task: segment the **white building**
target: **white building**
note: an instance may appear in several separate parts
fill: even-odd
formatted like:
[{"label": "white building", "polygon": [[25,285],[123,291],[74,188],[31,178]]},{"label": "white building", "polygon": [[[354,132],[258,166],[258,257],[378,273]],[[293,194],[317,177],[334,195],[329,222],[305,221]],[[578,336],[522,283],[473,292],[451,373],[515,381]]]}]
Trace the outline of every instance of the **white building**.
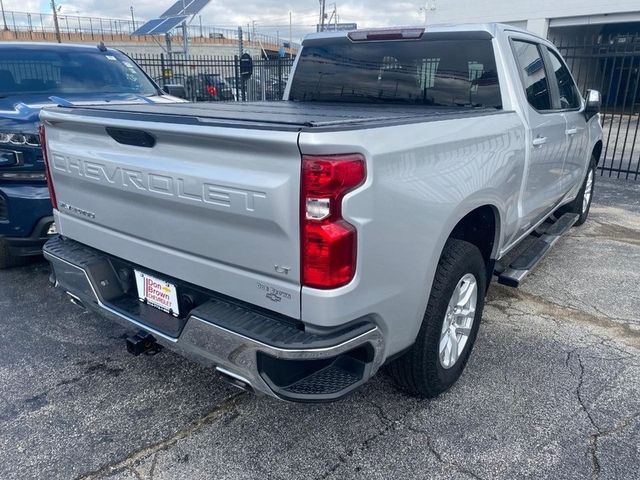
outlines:
[{"label": "white building", "polygon": [[620,33],[637,33],[640,26],[640,0],[463,0],[427,0],[425,12],[427,25],[445,23],[470,23],[501,22],[527,29],[542,37],[551,37],[559,35],[598,34],[607,26],[615,31],[621,28],[629,29]]}]

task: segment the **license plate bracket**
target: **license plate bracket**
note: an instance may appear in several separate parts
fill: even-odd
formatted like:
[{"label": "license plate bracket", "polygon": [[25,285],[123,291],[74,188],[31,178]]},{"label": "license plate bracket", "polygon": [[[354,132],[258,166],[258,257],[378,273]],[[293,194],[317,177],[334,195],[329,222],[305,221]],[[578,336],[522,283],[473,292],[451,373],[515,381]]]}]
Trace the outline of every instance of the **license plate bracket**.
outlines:
[{"label": "license plate bracket", "polygon": [[179,307],[177,290],[175,285],[167,281],[138,270],[134,270],[139,300],[146,304],[177,317],[179,316]]}]

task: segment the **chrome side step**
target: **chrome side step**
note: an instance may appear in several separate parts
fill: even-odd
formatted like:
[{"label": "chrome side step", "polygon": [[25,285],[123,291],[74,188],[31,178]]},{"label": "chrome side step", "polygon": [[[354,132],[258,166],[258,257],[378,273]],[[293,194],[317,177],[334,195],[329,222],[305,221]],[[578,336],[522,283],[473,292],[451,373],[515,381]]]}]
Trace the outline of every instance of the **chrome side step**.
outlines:
[{"label": "chrome side step", "polygon": [[511,287],[517,288],[523,280],[537,265],[560,238],[564,234],[578,221],[579,214],[566,213],[557,220],[542,234],[504,270],[500,272],[495,272],[498,276],[498,283]]}]

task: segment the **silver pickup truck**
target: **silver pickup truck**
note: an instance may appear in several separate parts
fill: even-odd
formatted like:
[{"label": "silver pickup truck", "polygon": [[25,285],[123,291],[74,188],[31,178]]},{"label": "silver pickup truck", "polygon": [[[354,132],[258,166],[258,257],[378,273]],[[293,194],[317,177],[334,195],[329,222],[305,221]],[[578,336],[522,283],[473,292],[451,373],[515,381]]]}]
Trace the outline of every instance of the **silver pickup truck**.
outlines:
[{"label": "silver pickup truck", "polygon": [[564,61],[550,42],[509,26],[493,24],[325,33],[308,36],[297,59],[282,102],[111,106],[48,108],[40,114],[58,237],[47,242],[44,251],[53,268],[52,280],[76,302],[136,330],[127,343],[132,353],[154,352],[163,345],[215,367],[222,376],[237,386],[292,401],[326,401],[341,397],[371,378],[384,364],[402,388],[427,398],[443,392],[459,378],[467,362],[481,322],[484,298],[492,277],[515,288],[564,231],[587,220],[596,170],[602,147],[598,92],[590,90],[583,100]]}]

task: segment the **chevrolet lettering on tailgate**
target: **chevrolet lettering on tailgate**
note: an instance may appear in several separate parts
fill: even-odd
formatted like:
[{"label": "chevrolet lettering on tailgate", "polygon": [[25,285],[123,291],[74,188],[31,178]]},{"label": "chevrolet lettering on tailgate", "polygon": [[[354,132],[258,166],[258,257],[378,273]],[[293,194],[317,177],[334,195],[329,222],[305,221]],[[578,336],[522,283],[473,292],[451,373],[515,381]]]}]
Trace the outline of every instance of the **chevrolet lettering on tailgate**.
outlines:
[{"label": "chevrolet lettering on tailgate", "polygon": [[252,190],[242,189],[204,182],[198,178],[174,177],[164,174],[154,173],[76,158],[52,154],[52,166],[54,170],[68,174],[83,177],[107,185],[111,185],[123,189],[144,191],[164,196],[172,196],[181,199],[224,207],[230,207],[234,205],[242,206],[247,212],[255,212],[257,202],[266,200],[266,193]]}]

